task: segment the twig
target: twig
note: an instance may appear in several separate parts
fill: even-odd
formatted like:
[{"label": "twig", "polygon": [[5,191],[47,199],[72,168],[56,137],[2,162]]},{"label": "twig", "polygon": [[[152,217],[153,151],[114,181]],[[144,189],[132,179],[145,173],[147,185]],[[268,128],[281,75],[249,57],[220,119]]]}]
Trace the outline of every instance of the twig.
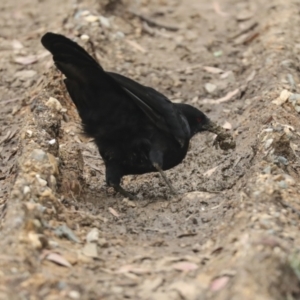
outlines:
[{"label": "twig", "polygon": [[238,165],[242,158],[240,155],[234,164],[233,167],[234,168]]},{"label": "twig", "polygon": [[84,157],[95,158],[96,159],[100,159],[100,157],[95,155],[87,154],[83,154]]},{"label": "twig", "polygon": [[152,36],[155,35],[155,30],[149,26],[147,22],[143,22],[142,25],[143,30],[148,33],[148,34]]},{"label": "twig", "polygon": [[163,234],[169,233],[165,230],[163,230],[155,228],[143,228],[144,231],[148,231],[157,232]]},{"label": "twig", "polygon": [[215,100],[213,99],[204,99],[200,102],[203,104],[219,104],[224,102],[229,101],[236,95],[238,94],[240,90],[239,89],[235,89],[234,91],[229,92],[223,97]]},{"label": "twig", "polygon": [[22,98],[16,97],[18,98],[14,98],[5,100],[1,100],[0,102],[1,104],[5,104],[17,101],[21,99]]},{"label": "twig", "polygon": [[230,37],[230,39],[234,39],[244,34],[245,34],[254,29],[258,26],[258,22],[254,21],[254,22],[249,24],[249,26],[248,26],[237,33]]},{"label": "twig", "polygon": [[187,70],[192,70],[190,71],[198,69],[203,67],[203,64],[195,64],[197,65],[190,66],[183,68],[176,69],[173,71],[179,72],[183,72]]},{"label": "twig", "polygon": [[134,11],[130,10],[128,12],[146,22],[151,26],[151,25],[156,27],[165,29],[171,31],[178,31],[180,28],[176,26],[170,25],[168,25],[162,24],[149,18],[142,15]]},{"label": "twig", "polygon": [[147,50],[136,42],[132,40],[125,40],[130,46],[139,51],[142,53],[146,53],[147,51]]},{"label": "twig", "polygon": [[189,237],[191,236],[195,236],[198,234],[195,232],[184,232],[179,234],[178,233],[177,238]]},{"label": "twig", "polygon": [[217,205],[210,208],[210,210],[213,210],[218,208],[226,201],[222,201],[221,203]]}]

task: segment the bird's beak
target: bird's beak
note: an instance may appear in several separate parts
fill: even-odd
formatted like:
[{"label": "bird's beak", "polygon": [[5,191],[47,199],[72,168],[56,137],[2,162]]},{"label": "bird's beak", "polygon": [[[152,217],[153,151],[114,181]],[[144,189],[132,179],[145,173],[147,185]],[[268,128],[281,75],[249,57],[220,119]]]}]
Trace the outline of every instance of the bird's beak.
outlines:
[{"label": "bird's beak", "polygon": [[208,120],[207,123],[201,126],[202,128],[203,129],[210,132],[217,134],[219,133],[219,126],[210,120]]}]

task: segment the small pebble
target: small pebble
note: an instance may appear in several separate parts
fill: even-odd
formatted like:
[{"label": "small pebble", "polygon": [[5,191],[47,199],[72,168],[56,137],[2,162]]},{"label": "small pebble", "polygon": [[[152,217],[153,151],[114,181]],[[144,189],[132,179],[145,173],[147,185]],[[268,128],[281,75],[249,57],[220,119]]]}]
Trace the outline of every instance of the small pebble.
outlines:
[{"label": "small pebble", "polygon": [[56,139],[53,139],[47,142],[51,145],[54,145],[56,143]]},{"label": "small pebble", "polygon": [[222,56],[223,52],[222,50],[218,50],[220,51],[216,51],[212,54],[216,57],[218,57]]},{"label": "small pebble", "polygon": [[129,207],[133,207],[132,208],[136,207],[136,206],[135,202],[132,201],[126,198],[125,198],[121,201]]},{"label": "small pebble", "polygon": [[41,186],[47,186],[47,181],[41,178],[40,177],[38,173],[36,176],[36,177],[38,181]]},{"label": "small pebble", "polygon": [[49,183],[49,187],[53,190],[57,189],[56,188],[57,182],[55,176],[51,175],[50,176]]},{"label": "small pebble", "polygon": [[84,19],[86,19],[84,20],[90,23],[93,23],[99,20],[99,17],[97,16],[91,15],[86,16]]},{"label": "small pebble", "polygon": [[90,38],[88,35],[84,34],[80,36],[81,40],[86,41],[88,41]]},{"label": "small pebble", "polygon": [[213,84],[209,83],[206,83],[205,86],[205,88],[208,93],[212,93],[216,90],[217,86]]},{"label": "small pebble", "polygon": [[87,234],[86,239],[87,243],[97,242],[99,238],[99,230],[96,228],[94,228]]},{"label": "small pebble", "polygon": [[281,92],[279,97],[272,101],[272,103],[273,103],[279,106],[285,103],[289,98],[292,94],[292,93],[287,90],[282,90],[282,92]]},{"label": "small pebble", "polygon": [[57,288],[60,290],[64,290],[67,286],[67,283],[63,281],[59,281],[57,284]]},{"label": "small pebble", "polygon": [[70,240],[75,242],[80,243],[80,241],[71,229],[65,225],[60,225],[62,226],[57,227],[54,232],[58,237],[64,237]]},{"label": "small pebble", "polygon": [[39,149],[34,149],[31,154],[31,158],[34,159],[38,161],[43,161],[47,159],[48,157],[47,155],[43,150]]},{"label": "small pebble", "polygon": [[61,104],[56,98],[50,97],[48,101],[45,103],[47,107],[48,106],[50,108],[59,112],[61,112],[62,109],[62,105]]},{"label": "small pebble", "polygon": [[101,25],[108,28],[110,27],[110,23],[109,19],[103,16],[99,16],[99,20]]},{"label": "small pebble", "polygon": [[88,243],[83,247],[82,252],[83,254],[88,257],[98,257],[97,245],[94,243]]},{"label": "small pebble", "polygon": [[265,132],[273,132],[273,128],[268,128],[266,129],[262,130]]},{"label": "small pebble", "polygon": [[26,195],[29,193],[30,193],[31,190],[29,186],[25,186],[23,189],[23,194]]},{"label": "small pebble", "polygon": [[115,34],[115,37],[118,39],[122,39],[126,36],[125,35],[123,32],[119,31],[118,30]]},{"label": "small pebble", "polygon": [[267,166],[263,171],[264,174],[270,174],[271,172],[271,166]]},{"label": "small pebble", "polygon": [[79,292],[74,290],[73,290],[71,291],[70,291],[68,296],[72,299],[77,300],[75,299],[80,299],[80,295],[81,296]]},{"label": "small pebble", "polygon": [[278,185],[280,188],[284,189],[288,188],[288,186],[286,182],[286,181],[283,180],[279,182]]},{"label": "small pebble", "polygon": [[285,180],[288,185],[295,185],[296,183],[295,179],[291,176],[287,174],[285,174]]},{"label": "small pebble", "polygon": [[290,163],[288,161],[285,157],[281,156],[279,156],[275,158],[275,162],[281,163],[282,164],[286,166]]},{"label": "small pebble", "polygon": [[288,101],[293,103],[293,102],[297,104],[300,104],[300,94],[292,94],[290,95]]},{"label": "small pebble", "polygon": [[26,132],[28,137],[32,137],[33,133],[31,130],[27,130]]}]

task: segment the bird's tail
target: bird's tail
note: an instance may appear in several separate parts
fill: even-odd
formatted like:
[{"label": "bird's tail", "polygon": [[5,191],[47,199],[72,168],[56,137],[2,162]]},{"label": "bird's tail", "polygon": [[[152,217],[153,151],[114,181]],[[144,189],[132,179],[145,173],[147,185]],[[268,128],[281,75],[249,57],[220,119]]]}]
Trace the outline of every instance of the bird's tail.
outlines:
[{"label": "bird's tail", "polygon": [[[101,118],[101,115],[108,115],[112,112],[109,109],[115,108],[117,99],[116,97],[110,97],[110,93],[120,90],[120,88],[107,74],[103,69],[81,46],[62,35],[51,33],[47,33],[42,37],[41,42],[44,47],[52,53],[54,62],[57,67],[66,77],[64,81],[72,100],[76,106],[79,114],[84,124],[90,124],[91,128],[96,126]],[[111,105],[106,105],[103,101],[109,99]],[[85,131],[91,131],[87,127]],[[103,97],[104,94],[108,97]]]},{"label": "bird's tail", "polygon": [[53,59],[57,67],[68,79],[76,81],[78,83],[87,83],[91,84],[95,78],[95,76],[100,76],[104,72],[102,68],[84,49],[74,42],[62,35],[52,33],[48,32],[42,37],[41,42],[44,47],[53,54]]}]

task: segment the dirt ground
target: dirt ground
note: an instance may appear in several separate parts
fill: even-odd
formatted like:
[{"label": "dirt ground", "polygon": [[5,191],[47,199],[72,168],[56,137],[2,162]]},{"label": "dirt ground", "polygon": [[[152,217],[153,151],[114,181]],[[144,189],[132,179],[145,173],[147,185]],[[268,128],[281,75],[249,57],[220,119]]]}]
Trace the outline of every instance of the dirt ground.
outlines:
[{"label": "dirt ground", "polygon": [[[265,1],[229,0],[203,1],[187,0],[140,0],[66,1],[2,0],[0,6],[0,104],[0,178],[1,182],[0,199],[0,299],[108,299],[187,300],[206,299],[231,300],[300,299],[300,237],[299,233],[300,203],[299,163],[300,147],[300,88],[299,67],[300,38],[298,33],[300,1],[284,0]],[[123,187],[138,196],[136,202],[125,199],[105,185],[103,163],[92,140],[83,135],[78,115],[62,83],[63,77],[55,68],[50,55],[40,44],[40,38],[47,31],[65,34],[85,47],[106,69],[123,74],[155,88],[169,97],[172,101],[192,104],[207,114],[213,120],[232,132],[237,144],[236,150],[226,152],[212,147],[214,135],[205,132],[193,138],[187,157],[182,164],[166,172],[179,194],[173,197],[157,173],[123,177]]]}]

